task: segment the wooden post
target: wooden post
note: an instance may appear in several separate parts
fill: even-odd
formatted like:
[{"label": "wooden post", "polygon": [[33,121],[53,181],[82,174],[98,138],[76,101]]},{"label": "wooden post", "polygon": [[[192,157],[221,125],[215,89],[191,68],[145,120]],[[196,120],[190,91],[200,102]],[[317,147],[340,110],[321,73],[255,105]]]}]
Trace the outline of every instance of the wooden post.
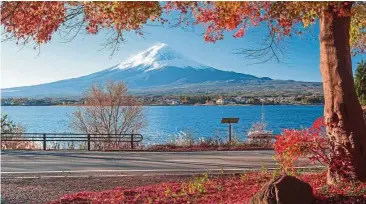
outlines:
[{"label": "wooden post", "polygon": [[131,149],[134,149],[134,143],[133,145],[134,140],[133,142],[133,136],[135,135],[131,134]]},{"label": "wooden post", "polygon": [[43,137],[43,150],[46,150],[46,135],[44,132]]},{"label": "wooden post", "polygon": [[90,147],[90,138],[91,140],[90,135],[89,133],[87,136],[87,149],[89,152],[91,148]]}]

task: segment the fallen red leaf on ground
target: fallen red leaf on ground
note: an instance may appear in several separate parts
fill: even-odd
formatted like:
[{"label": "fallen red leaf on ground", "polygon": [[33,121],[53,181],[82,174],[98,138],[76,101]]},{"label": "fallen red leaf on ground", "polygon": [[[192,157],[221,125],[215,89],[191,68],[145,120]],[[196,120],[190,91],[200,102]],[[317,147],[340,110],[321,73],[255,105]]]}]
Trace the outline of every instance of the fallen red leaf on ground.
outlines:
[{"label": "fallen red leaf on ground", "polygon": [[[241,175],[225,176],[221,175],[210,178],[205,174],[193,178],[188,182],[173,182],[163,183],[130,189],[116,188],[112,190],[97,192],[82,192],[64,196],[58,200],[49,203],[52,204],[67,204],[76,203],[80,204],[85,203],[91,204],[130,203],[248,203],[250,199],[266,182],[272,178],[272,174],[267,172],[252,172]],[[326,181],[323,173],[307,173],[296,176],[312,185],[316,198],[316,203],[366,203],[366,183],[341,183],[336,186],[330,186],[326,185]]]}]

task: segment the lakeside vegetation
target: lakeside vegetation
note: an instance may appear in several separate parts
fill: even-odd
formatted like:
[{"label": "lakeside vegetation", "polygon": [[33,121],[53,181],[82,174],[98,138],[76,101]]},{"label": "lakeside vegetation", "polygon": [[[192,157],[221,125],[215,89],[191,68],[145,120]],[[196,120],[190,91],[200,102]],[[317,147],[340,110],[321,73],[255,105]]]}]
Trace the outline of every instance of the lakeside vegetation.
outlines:
[{"label": "lakeside vegetation", "polygon": [[[284,96],[265,96],[261,97],[245,96],[236,95],[234,96],[201,95],[197,96],[193,95],[171,96],[161,96],[135,96],[136,100],[142,105],[147,106],[163,106],[186,105],[261,105],[263,100],[263,105],[317,105],[324,104],[324,97],[320,95],[306,95]],[[85,98],[78,97],[80,98],[1,98],[1,106],[81,106],[88,105]]]}]

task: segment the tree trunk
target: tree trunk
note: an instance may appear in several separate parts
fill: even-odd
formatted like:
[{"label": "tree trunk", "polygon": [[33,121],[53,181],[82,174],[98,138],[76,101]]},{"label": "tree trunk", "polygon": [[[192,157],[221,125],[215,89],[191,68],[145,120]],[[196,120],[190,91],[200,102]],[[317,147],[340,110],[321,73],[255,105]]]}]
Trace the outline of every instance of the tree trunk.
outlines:
[{"label": "tree trunk", "polygon": [[[320,20],[320,66],[323,82],[324,95],[325,99],[324,115],[327,128],[327,134],[331,142],[331,164],[328,170],[328,183],[332,184],[340,178],[350,176],[358,180],[366,181],[366,125],[363,118],[361,106],[357,98],[355,90],[352,69],[350,47],[350,23],[351,17],[343,16],[339,16],[333,12],[333,7],[330,6],[322,12]],[[348,165],[347,175],[340,169]],[[351,5],[346,9],[351,9]]]}]

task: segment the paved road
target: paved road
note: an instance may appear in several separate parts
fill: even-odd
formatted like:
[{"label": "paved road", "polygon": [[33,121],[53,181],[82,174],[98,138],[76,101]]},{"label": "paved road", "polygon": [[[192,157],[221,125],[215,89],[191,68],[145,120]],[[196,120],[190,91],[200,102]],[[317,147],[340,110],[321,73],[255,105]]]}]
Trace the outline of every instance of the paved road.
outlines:
[{"label": "paved road", "polygon": [[79,152],[45,151],[2,151],[1,156],[1,166],[2,176],[18,175],[23,174],[39,174],[76,173],[83,175],[93,173],[106,174],[110,173],[131,174],[143,173],[145,174],[162,172],[191,172],[218,171],[222,168],[227,171],[238,171],[242,172],[244,170],[261,168],[263,165],[269,168],[275,167],[275,162],[272,158],[274,151],[253,151],[218,151],[196,152]]}]

